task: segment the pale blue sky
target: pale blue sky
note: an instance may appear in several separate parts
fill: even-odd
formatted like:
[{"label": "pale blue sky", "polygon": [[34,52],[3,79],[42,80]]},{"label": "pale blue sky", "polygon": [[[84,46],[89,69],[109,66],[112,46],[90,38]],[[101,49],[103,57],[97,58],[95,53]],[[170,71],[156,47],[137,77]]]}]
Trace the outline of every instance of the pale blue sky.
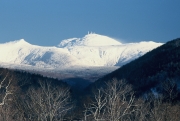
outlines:
[{"label": "pale blue sky", "polygon": [[166,42],[173,39],[180,37],[180,0],[15,0],[0,0],[0,43],[21,39],[22,38],[32,44],[47,46],[54,46],[58,45],[61,40],[70,38],[75,37],[82,37],[90,31],[100,34],[105,35],[128,42],[148,41],[150,40],[158,42]]}]

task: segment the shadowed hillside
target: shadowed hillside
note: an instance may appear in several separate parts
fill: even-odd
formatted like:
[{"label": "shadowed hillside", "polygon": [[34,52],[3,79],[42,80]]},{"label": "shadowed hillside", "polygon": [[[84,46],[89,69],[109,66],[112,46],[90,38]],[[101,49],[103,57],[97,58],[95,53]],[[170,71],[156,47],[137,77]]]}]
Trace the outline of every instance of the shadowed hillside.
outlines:
[{"label": "shadowed hillside", "polygon": [[59,80],[50,78],[44,77],[40,75],[27,73],[27,72],[12,70],[0,68],[0,120],[3,121],[26,121],[24,120],[31,121],[37,121],[37,119],[46,120],[62,120],[66,115],[70,113],[69,110],[73,110],[72,96],[70,88],[67,84]]},{"label": "shadowed hillside", "polygon": [[106,82],[113,79],[114,78],[127,80],[128,82],[129,83],[133,85],[133,89],[139,94],[141,94],[155,87],[159,87],[161,83],[167,80],[175,81],[177,85],[180,83],[180,38],[170,41],[163,45],[149,52],[143,56],[125,65],[113,72],[96,81],[94,84],[90,85],[89,89],[90,88],[96,88],[100,87]]}]

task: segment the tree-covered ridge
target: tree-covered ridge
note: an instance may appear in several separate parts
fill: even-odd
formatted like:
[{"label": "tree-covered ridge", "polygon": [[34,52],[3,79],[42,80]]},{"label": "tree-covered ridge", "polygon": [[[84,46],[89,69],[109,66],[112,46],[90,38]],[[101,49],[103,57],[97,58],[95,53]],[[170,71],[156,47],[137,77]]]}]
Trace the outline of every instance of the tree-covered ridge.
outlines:
[{"label": "tree-covered ridge", "polygon": [[150,89],[158,85],[162,82],[166,80],[172,80],[176,82],[180,82],[180,38],[173,40],[149,52],[143,56],[127,64],[115,71],[109,74],[98,80],[93,84],[90,86],[96,85],[97,87],[101,85],[108,80],[110,80],[113,78],[121,79],[125,79],[129,82],[128,83],[132,84],[134,89],[138,92],[141,93]]},{"label": "tree-covered ridge", "polygon": [[31,121],[35,121],[50,120],[48,121],[62,120],[67,114],[68,110],[73,110],[73,106],[72,95],[70,89],[70,87],[65,83],[59,80],[50,78],[44,77],[40,75],[27,73],[27,72],[11,70],[7,69],[0,68],[0,92],[1,90],[0,97],[0,120],[3,121],[26,121],[24,120]]}]

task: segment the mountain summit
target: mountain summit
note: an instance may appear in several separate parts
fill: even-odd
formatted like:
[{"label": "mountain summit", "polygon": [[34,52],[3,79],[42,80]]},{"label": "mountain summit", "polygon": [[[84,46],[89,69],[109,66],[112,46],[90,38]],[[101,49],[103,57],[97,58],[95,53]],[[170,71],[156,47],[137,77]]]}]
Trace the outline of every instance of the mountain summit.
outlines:
[{"label": "mountain summit", "polygon": [[80,46],[104,46],[117,45],[121,45],[121,43],[116,40],[106,36],[92,33],[90,33],[86,35],[82,38],[73,38],[64,40],[57,46],[62,48],[65,47]]},{"label": "mountain summit", "polygon": [[13,45],[11,46],[17,45],[21,46],[26,45],[30,45],[30,43],[29,43],[23,39],[18,40],[12,41],[11,41],[3,44],[8,45]]}]

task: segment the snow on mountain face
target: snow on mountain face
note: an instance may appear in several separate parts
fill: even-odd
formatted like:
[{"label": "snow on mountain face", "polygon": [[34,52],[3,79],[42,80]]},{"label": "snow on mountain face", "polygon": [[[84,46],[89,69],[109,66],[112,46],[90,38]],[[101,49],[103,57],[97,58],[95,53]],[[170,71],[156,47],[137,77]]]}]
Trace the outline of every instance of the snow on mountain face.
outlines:
[{"label": "snow on mountain face", "polygon": [[0,62],[6,63],[17,64],[23,64],[30,65],[38,67],[53,68],[58,68],[74,66],[121,66],[134,59],[141,56],[147,52],[163,44],[161,43],[156,43],[151,41],[149,42],[131,43],[127,44],[123,44],[113,39],[106,36],[95,34],[89,34],[82,38],[75,38],[64,40],[57,46],[59,47],[43,47],[29,44],[25,40],[21,39],[22,40],[7,43],[3,44],[0,44]]},{"label": "snow on mountain face", "polygon": [[43,47],[29,44],[24,40],[18,40],[20,41],[16,41],[3,44],[0,44],[0,62],[6,63],[17,64],[23,64],[35,66],[44,67],[55,68],[59,66],[68,66],[69,63],[71,63],[71,65],[75,65],[80,64],[76,61],[78,61],[76,58],[71,56],[67,50],[68,49],[64,49],[53,47]]},{"label": "snow on mountain face", "polygon": [[89,34],[84,37],[82,38],[73,38],[65,40],[62,41],[58,46],[59,47],[63,47],[61,48],[65,47],[80,46],[102,46],[117,45],[121,45],[121,43],[116,40],[113,39],[106,36],[95,34]]},{"label": "snow on mountain face", "polygon": [[70,54],[77,58],[81,63],[83,65],[90,64],[88,65],[95,66],[121,66],[143,55],[149,51],[161,45],[161,43],[147,42],[141,42],[139,43],[134,43],[118,45],[110,46],[91,47],[87,46],[78,46],[68,47],[67,49],[69,50]]}]

